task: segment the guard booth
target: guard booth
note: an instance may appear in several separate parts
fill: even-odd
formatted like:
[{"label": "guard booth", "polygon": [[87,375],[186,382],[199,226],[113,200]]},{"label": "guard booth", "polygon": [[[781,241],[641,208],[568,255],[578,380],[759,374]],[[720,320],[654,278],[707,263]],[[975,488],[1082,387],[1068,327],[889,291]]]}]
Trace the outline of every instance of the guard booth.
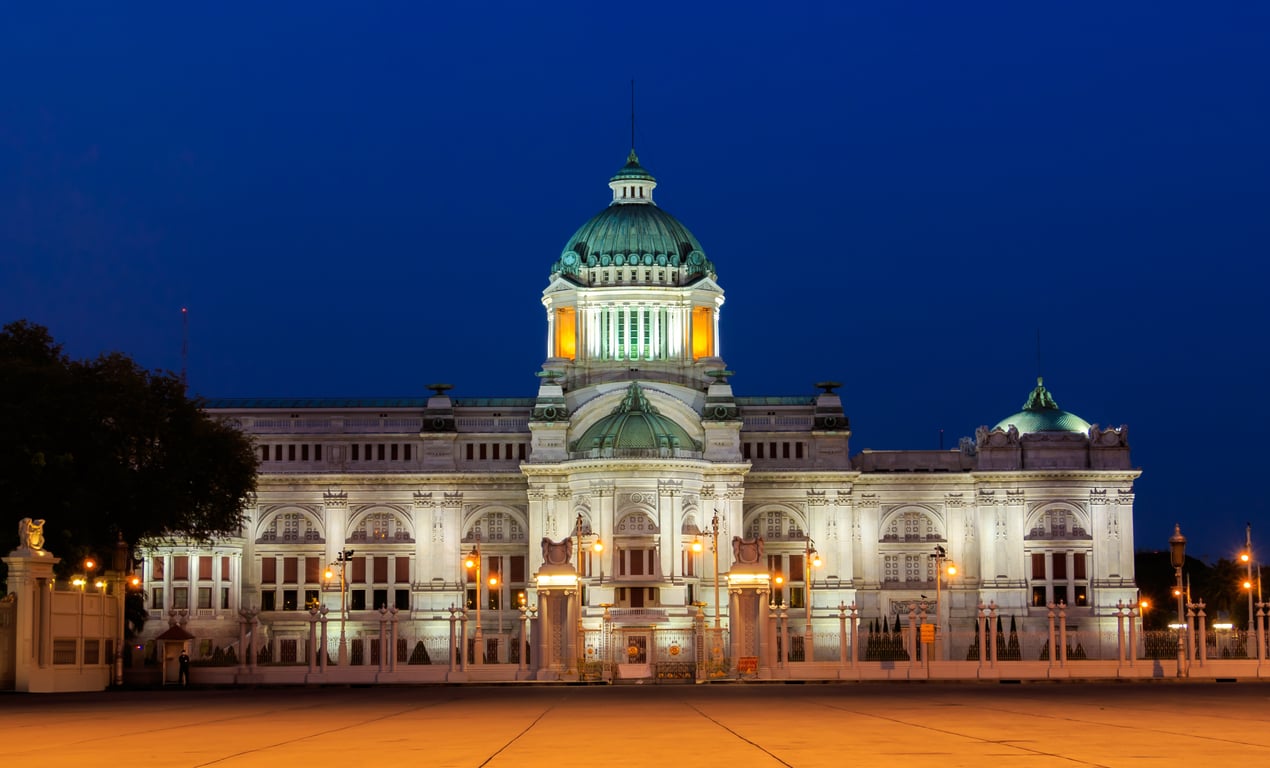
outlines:
[{"label": "guard booth", "polygon": [[158,645],[161,674],[160,681],[161,685],[175,684],[179,683],[179,657],[182,651],[191,652],[190,643],[195,637],[178,623],[172,623],[169,628],[155,638]]}]

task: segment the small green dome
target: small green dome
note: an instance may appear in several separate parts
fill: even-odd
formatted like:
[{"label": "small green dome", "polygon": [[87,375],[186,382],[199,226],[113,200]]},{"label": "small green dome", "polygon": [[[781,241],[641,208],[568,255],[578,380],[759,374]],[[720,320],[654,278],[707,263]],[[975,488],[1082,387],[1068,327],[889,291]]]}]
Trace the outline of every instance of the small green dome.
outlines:
[{"label": "small green dome", "polygon": [[623,400],[611,413],[588,428],[583,435],[569,447],[575,458],[624,456],[629,457],[677,456],[682,452],[701,453],[702,447],[683,427],[673,420],[662,415],[648,400],[637,382],[632,381]]},{"label": "small green dome", "polygon": [[1043,385],[1043,379],[1038,376],[1037,385],[1028,398],[1021,411],[998,422],[993,428],[1007,430],[1011,424],[1022,434],[1040,432],[1063,432],[1088,434],[1091,425],[1079,416],[1060,409],[1052,396]]}]

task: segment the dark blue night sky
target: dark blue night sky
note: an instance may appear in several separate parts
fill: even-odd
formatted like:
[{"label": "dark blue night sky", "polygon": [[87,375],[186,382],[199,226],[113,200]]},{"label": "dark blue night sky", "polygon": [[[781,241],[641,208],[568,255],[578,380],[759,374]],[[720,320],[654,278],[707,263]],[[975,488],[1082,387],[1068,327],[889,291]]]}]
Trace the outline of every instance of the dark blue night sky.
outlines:
[{"label": "dark blue night sky", "polygon": [[455,396],[530,396],[546,345],[540,293],[569,234],[611,199],[606,183],[629,151],[629,80],[637,80],[639,159],[659,180],[657,199],[701,240],[727,293],[721,346],[738,395],[814,394],[817,380],[841,380],[854,448],[938,448],[1019,410],[1040,371],[1060,406],[1102,426],[1127,424],[1137,466],[1136,546],[1161,549],[1178,521],[1198,557],[1226,557],[1242,544],[1246,520],[1270,560],[1266,481],[1266,259],[1270,246],[1270,7],[1262,3],[787,3],[590,3],[334,4],[307,2],[191,9],[188,4],[15,3],[2,11],[0,35],[0,322],[24,318],[46,325],[75,358],[119,349],[149,368],[181,369],[182,307],[190,307],[188,374],[192,392],[206,396],[423,395],[428,382],[452,382]]}]

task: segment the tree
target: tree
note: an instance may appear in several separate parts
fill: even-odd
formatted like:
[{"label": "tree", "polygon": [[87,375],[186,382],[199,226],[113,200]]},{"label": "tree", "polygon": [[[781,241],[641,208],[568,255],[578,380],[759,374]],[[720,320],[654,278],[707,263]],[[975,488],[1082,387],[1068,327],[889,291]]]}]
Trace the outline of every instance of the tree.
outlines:
[{"label": "tree", "polygon": [[208,416],[199,400],[187,398],[183,383],[170,372],[146,371],[124,354],[110,353],[93,360],[71,361],[43,326],[19,320],[0,330],[0,496],[11,522],[0,527],[0,551],[7,552],[16,545],[17,521],[24,517],[45,518],[46,547],[60,558],[63,576],[77,567],[90,554],[106,562],[119,536],[131,544],[166,538],[185,538],[200,542],[237,532],[242,524],[244,503],[255,490],[258,463],[251,441],[230,423]]}]

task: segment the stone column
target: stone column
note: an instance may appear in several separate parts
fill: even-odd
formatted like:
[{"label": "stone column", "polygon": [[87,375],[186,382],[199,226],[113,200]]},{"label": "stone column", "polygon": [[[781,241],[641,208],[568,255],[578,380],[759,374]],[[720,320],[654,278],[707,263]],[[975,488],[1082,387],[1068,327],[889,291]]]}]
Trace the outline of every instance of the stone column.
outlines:
[{"label": "stone column", "polygon": [[43,541],[40,533],[39,548],[31,548],[31,541],[24,541],[3,560],[8,566],[8,588],[16,597],[14,649],[15,657],[15,692],[49,692],[55,690],[52,666],[52,639],[50,629],[53,575],[53,567],[61,560],[42,548]]}]

